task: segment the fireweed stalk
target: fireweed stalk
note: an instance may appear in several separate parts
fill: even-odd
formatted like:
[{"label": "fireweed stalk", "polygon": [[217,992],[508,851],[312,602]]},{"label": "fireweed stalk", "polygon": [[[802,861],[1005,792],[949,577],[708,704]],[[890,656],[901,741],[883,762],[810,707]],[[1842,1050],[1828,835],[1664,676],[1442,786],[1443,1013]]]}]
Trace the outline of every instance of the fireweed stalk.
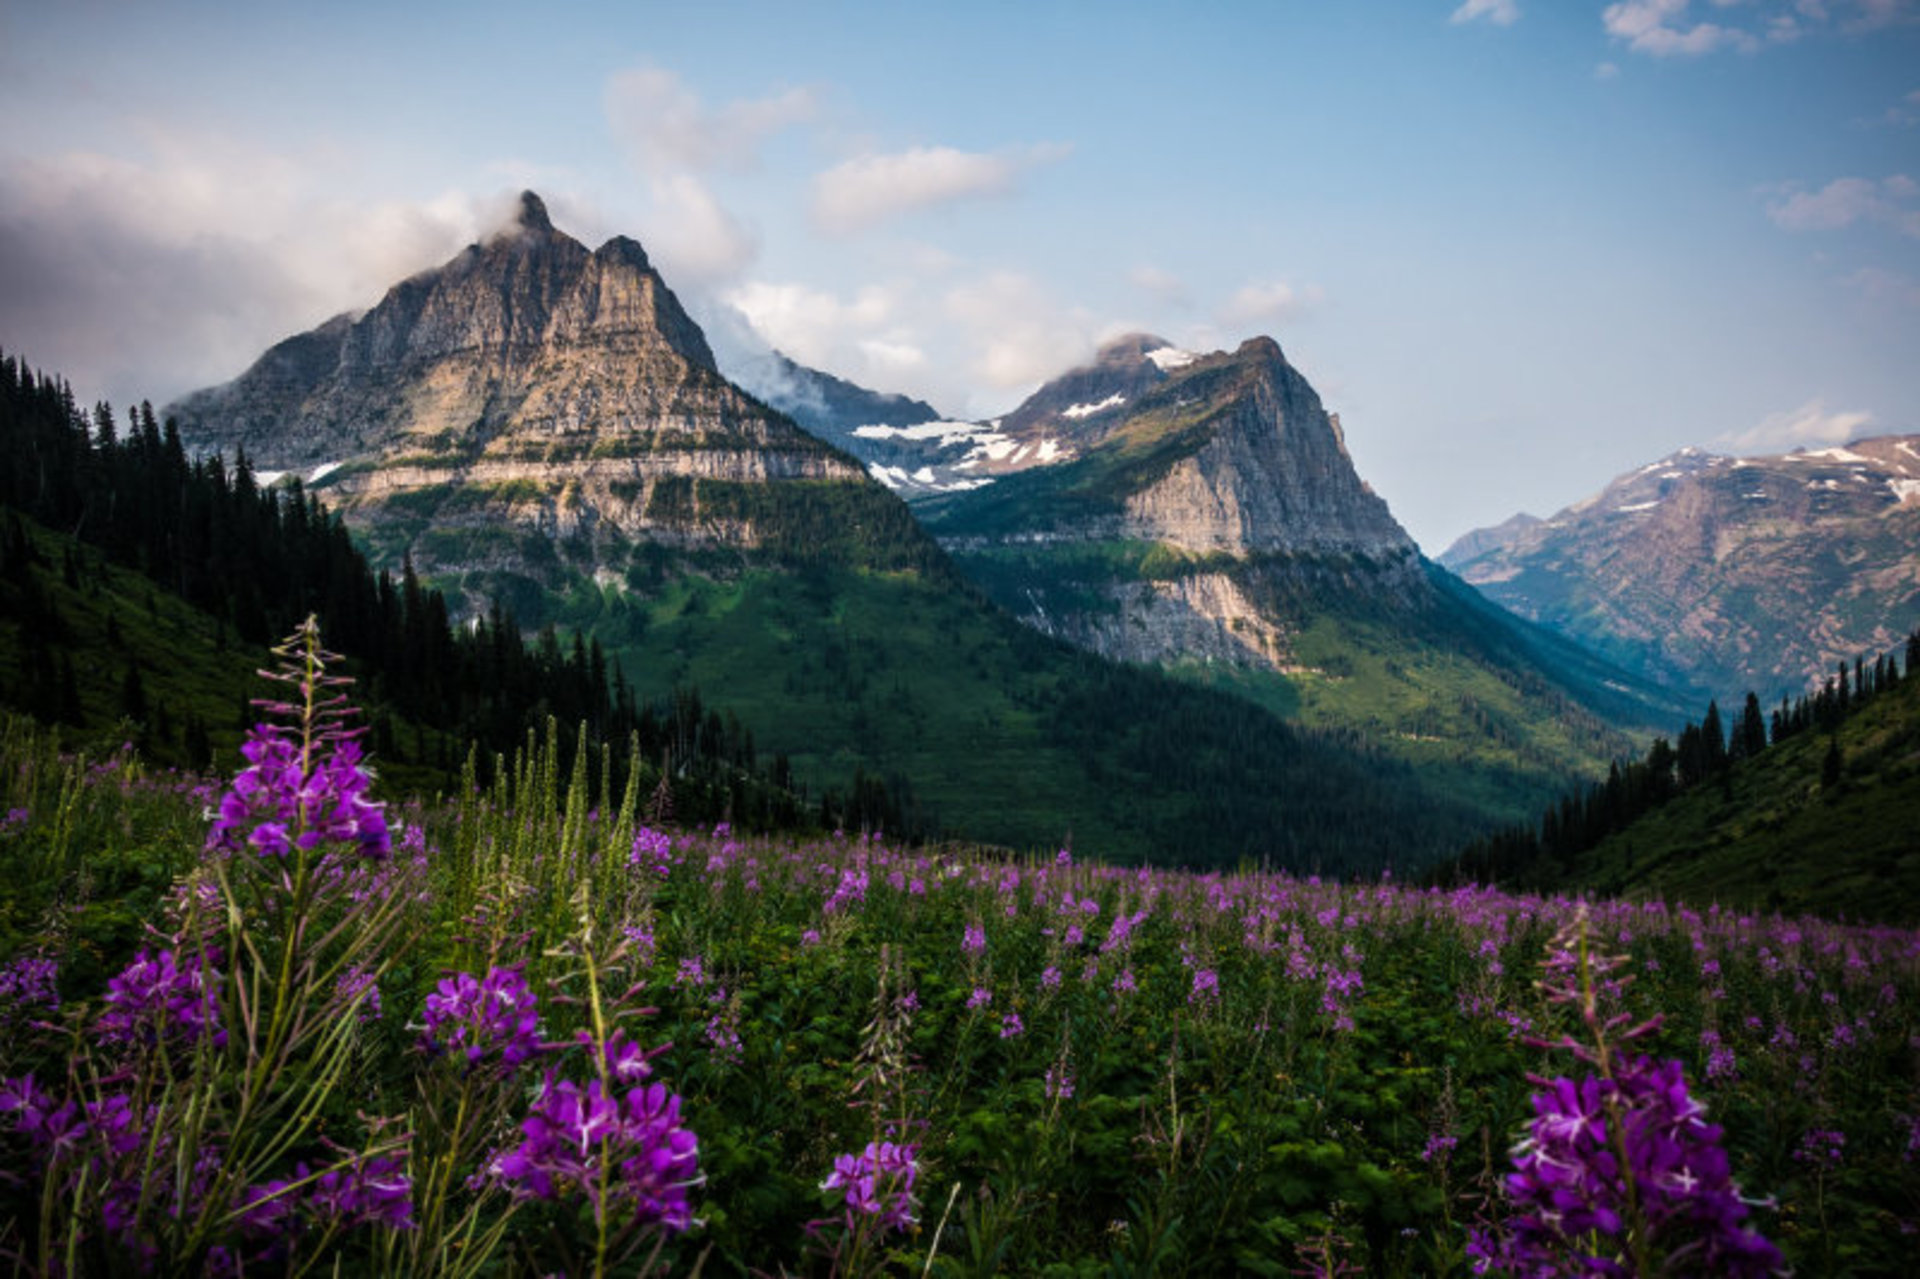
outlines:
[{"label": "fireweed stalk", "polygon": [[[1660,1016],[1633,1026],[1625,1013],[1604,1014],[1595,977],[1607,977],[1625,962],[1592,946],[1584,906],[1552,942],[1541,987],[1551,1002],[1576,1005],[1588,1040],[1532,1041],[1539,1047],[1568,1050],[1595,1070],[1581,1078],[1529,1076],[1541,1090],[1532,1097],[1536,1116],[1514,1151],[1514,1170],[1504,1182],[1514,1213],[1494,1232],[1475,1231],[1468,1250],[1478,1274],[1645,1276],[1661,1274],[1764,1276],[1784,1271],[1783,1256],[1766,1239],[1741,1224],[1749,1210],[1731,1179],[1721,1128],[1704,1122],[1704,1108],[1689,1095],[1681,1062],[1653,1060],[1626,1047],[1658,1030]],[[1607,983],[1616,992],[1632,980],[1628,975]]]},{"label": "fireweed stalk", "polygon": [[198,866],[181,885],[165,931],[111,982],[95,1013],[76,1005],[66,1079],[20,1077],[0,1088],[0,1130],[24,1141],[40,1197],[35,1234],[17,1242],[19,1259],[40,1273],[121,1273],[228,1268],[261,1256],[300,1274],[338,1239],[410,1228],[410,1182],[401,1163],[409,1138],[367,1118],[363,1151],[316,1140],[321,1116],[344,1109],[338,1096],[405,913],[417,896],[412,864],[395,862],[383,809],[365,797],[370,778],[344,720],[349,710],[311,617],[277,652],[282,666],[267,677],[294,687],[297,700],[264,704],[268,719],[249,734],[246,767],[223,797]]}]

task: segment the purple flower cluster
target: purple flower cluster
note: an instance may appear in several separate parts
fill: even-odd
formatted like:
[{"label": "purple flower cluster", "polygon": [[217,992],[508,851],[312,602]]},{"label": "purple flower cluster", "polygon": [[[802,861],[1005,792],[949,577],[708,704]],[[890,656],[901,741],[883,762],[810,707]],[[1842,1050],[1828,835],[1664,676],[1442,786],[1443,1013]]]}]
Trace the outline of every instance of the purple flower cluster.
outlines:
[{"label": "purple flower cluster", "polygon": [[58,966],[55,960],[28,954],[0,967],[0,1008],[6,1009],[11,1016],[22,1016],[36,1009],[50,1011],[58,1008],[60,1002],[56,986]]},{"label": "purple flower cluster", "polygon": [[208,838],[207,848],[228,852],[251,848],[260,855],[284,858],[296,847],[309,851],[324,843],[353,844],[365,856],[385,859],[392,845],[383,805],[365,799],[372,778],[361,766],[361,746],[350,737],[333,739],[331,751],[308,771],[303,771],[302,746],[276,725],[256,724],[241,749],[248,763],[222,798]]},{"label": "purple flower cluster", "polygon": [[1741,1224],[1749,1211],[1732,1180],[1720,1128],[1704,1122],[1702,1106],[1689,1096],[1681,1064],[1623,1053],[1613,1058],[1611,1074],[1545,1080],[1533,1099],[1536,1116],[1519,1146],[1505,1188],[1516,1211],[1499,1238],[1477,1231],[1469,1248],[1481,1273],[1490,1267],[1525,1274],[1631,1275],[1633,1213],[1645,1226],[1639,1246],[1681,1262],[1685,1272],[1726,1276],[1766,1276],[1784,1267],[1783,1257],[1771,1243]]},{"label": "purple flower cluster", "polygon": [[673,862],[671,837],[666,833],[642,826],[636,833],[631,846],[628,865],[633,869],[664,879],[670,874]]},{"label": "purple flower cluster", "polygon": [[208,1037],[217,1048],[225,1045],[228,1036],[220,1023],[218,1001],[222,975],[208,964],[193,962],[183,969],[171,949],[161,950],[156,956],[143,948],[122,972],[110,980],[103,1000],[105,1007],[98,1020],[97,1032],[101,1042],[144,1048],[166,1045],[189,1048]]},{"label": "purple flower cluster", "polygon": [[[681,1099],[658,1082],[610,1092],[597,1078],[583,1086],[548,1073],[540,1094],[521,1126],[522,1142],[494,1156],[485,1170],[490,1178],[509,1187],[517,1199],[555,1200],[570,1186],[580,1188],[590,1199],[598,1222],[612,1206],[607,1199],[630,1204],[637,1221],[681,1233],[694,1225],[688,1191],[700,1182],[697,1135],[680,1120]],[[632,1065],[631,1052],[623,1060]]]},{"label": "purple flower cluster", "polygon": [[538,1014],[536,1001],[519,966],[493,968],[480,981],[463,971],[441,980],[435,992],[427,995],[421,1045],[431,1055],[447,1052],[462,1054],[473,1067],[492,1057],[510,1069],[534,1057],[543,1048],[537,1032]]},{"label": "purple flower cluster", "polygon": [[26,1137],[36,1151],[52,1154],[74,1149],[86,1134],[87,1126],[79,1106],[70,1100],[62,1102],[38,1086],[30,1072],[23,1076],[0,1080],[0,1116],[11,1116],[15,1131]]},{"label": "purple flower cluster", "polygon": [[851,1230],[862,1217],[876,1219],[883,1228],[904,1231],[916,1221],[913,1193],[918,1171],[915,1146],[886,1142],[869,1143],[862,1154],[837,1156],[833,1170],[822,1184],[822,1190],[844,1190],[845,1222]]},{"label": "purple flower cluster", "polygon": [[292,1177],[249,1187],[243,1194],[239,1222],[248,1234],[286,1239],[308,1221],[324,1229],[351,1229],[362,1225],[411,1230],[416,1224],[412,1216],[412,1182],[404,1170],[405,1158],[397,1154],[372,1157],[358,1155],[314,1178],[306,1164],[297,1164]]}]

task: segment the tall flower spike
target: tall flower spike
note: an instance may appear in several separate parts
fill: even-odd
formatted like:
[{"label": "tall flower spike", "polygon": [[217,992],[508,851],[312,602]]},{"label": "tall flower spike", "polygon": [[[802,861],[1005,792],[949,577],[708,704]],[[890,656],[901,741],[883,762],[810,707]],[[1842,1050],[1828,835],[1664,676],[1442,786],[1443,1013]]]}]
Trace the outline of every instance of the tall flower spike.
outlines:
[{"label": "tall flower spike", "polygon": [[392,846],[383,806],[365,798],[372,779],[364,767],[356,730],[345,727],[346,718],[357,711],[340,690],[351,684],[350,678],[325,673],[340,658],[320,646],[317,621],[311,616],[287,641],[273,650],[283,661],[278,669],[260,671],[261,676],[297,689],[298,702],[256,699],[264,715],[293,721],[289,724],[257,723],[240,749],[248,763],[222,798],[207,841],[208,848],[228,852],[250,850],[261,856],[285,859],[296,847],[305,852],[327,843],[352,844],[367,857],[386,858]]}]

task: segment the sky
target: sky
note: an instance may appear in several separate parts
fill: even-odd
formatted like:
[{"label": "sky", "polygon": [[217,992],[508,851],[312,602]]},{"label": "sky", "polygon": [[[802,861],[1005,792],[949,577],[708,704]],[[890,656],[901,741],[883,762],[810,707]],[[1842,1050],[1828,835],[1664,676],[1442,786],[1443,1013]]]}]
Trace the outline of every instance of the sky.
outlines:
[{"label": "sky", "polygon": [[543,195],[558,227],[593,247],[616,233],[637,237],[728,364],[760,344],[876,389],[920,396],[952,419],[988,419],[1120,333],[1143,330],[1199,351],[1272,335],[1338,415],[1358,469],[1428,552],[1523,509],[1543,516],[1684,445],[1749,454],[1920,429],[1920,0],[1267,0],[1257,3],[782,3],[436,4],[0,0],[0,349],[69,379],[82,402],[166,401],[237,375],[272,342],[378,301],[389,286],[488,233],[525,187]]}]

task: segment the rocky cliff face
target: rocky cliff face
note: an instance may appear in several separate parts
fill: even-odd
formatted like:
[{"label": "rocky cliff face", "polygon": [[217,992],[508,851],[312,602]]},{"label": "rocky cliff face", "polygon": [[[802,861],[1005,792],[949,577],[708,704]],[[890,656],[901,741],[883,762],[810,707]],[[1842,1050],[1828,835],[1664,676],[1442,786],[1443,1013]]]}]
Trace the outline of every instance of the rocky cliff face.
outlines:
[{"label": "rocky cliff face", "polygon": [[1724,697],[1751,689],[1766,696],[1798,691],[1845,660],[1893,647],[1920,621],[1920,436],[1893,436],[1771,457],[1735,458],[1687,449],[1619,478],[1598,494],[1543,521],[1516,522],[1465,536],[1440,559],[1494,600],[1650,674],[1684,680]]},{"label": "rocky cliff face", "polygon": [[[1036,627],[1113,658],[1146,662],[1218,661],[1285,672],[1295,664],[1290,640],[1312,609],[1301,605],[1327,589],[1428,603],[1432,596],[1414,543],[1354,470],[1337,422],[1271,338],[1250,339],[1233,352],[1175,353],[1157,338],[1133,337],[1103,352],[1096,364],[1052,383],[1017,413],[1026,430],[1071,429],[1075,457],[999,480],[989,488],[927,503],[928,526],[966,562],[1018,559],[1023,569],[1012,577],[988,573],[1007,605]],[[1096,547],[1159,548],[1147,554],[1091,554]]]},{"label": "rocky cliff face", "polygon": [[190,395],[170,408],[188,442],[199,449],[245,450],[257,467],[305,473],[381,551],[411,553],[422,570],[449,574],[479,567],[538,575],[555,539],[583,539],[583,559],[605,562],[618,542],[641,539],[683,547],[760,545],[770,509],[765,503],[711,502],[716,485],[774,486],[800,480],[867,485],[859,465],[730,384],[717,370],[708,343],[635,242],[620,236],[592,251],[554,228],[539,197],[527,192],[515,223],[442,266],[400,283],[363,316],[342,316],[274,347],[235,382]]}]

